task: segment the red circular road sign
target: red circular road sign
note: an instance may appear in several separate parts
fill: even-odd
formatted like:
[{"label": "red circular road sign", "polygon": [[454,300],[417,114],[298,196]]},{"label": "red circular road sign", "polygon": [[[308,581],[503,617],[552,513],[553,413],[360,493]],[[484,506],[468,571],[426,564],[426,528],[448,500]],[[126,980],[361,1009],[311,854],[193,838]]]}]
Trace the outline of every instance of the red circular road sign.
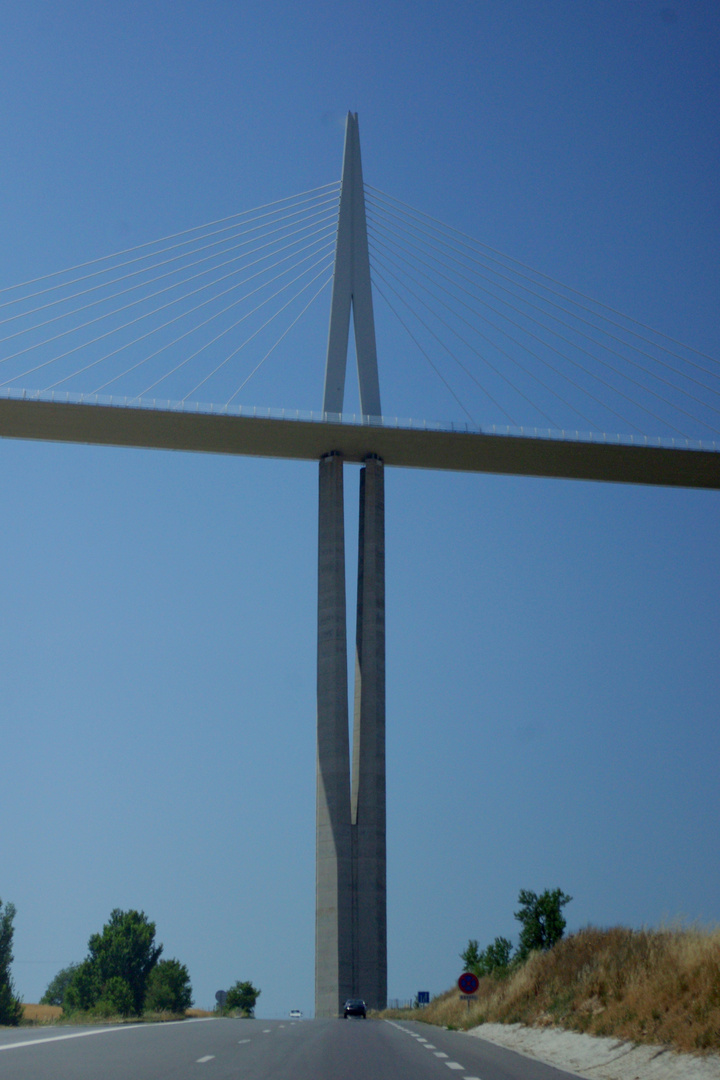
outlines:
[{"label": "red circular road sign", "polygon": [[478,990],[479,984],[479,979],[475,974],[468,972],[464,972],[458,980],[458,986],[462,993],[468,995],[474,994]]}]

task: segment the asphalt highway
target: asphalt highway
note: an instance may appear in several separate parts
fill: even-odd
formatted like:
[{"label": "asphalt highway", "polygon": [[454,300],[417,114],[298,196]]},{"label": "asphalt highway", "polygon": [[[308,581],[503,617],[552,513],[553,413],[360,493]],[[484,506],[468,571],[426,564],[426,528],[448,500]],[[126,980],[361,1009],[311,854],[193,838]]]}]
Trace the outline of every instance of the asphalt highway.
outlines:
[{"label": "asphalt highway", "polygon": [[572,1075],[473,1037],[414,1022],[344,1020],[273,1021],[213,1019],[181,1022],[176,1024],[0,1029],[0,1079],[5,1080],[449,1080],[450,1076],[463,1080],[567,1080]]}]

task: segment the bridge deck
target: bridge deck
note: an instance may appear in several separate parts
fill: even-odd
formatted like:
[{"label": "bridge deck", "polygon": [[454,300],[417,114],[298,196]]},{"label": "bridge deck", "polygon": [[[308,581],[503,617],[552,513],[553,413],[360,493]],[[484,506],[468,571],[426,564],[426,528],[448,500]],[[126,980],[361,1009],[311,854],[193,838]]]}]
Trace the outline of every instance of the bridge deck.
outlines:
[{"label": "bridge deck", "polygon": [[631,445],[564,441],[539,438],[347,424],[316,421],[259,418],[108,405],[6,399],[0,401],[0,437],[296,459],[317,460],[327,451],[340,451],[348,462],[361,462],[369,453],[377,454],[389,466],[507,474],[720,489],[720,452]]}]

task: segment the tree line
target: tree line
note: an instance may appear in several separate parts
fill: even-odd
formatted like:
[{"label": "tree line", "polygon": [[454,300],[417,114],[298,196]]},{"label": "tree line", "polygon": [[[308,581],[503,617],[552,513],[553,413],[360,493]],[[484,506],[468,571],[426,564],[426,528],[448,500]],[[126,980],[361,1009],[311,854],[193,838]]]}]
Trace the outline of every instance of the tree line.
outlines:
[{"label": "tree line", "polygon": [[[193,1002],[190,978],[187,967],[177,959],[161,959],[164,945],[156,943],[156,927],[142,911],[114,909],[100,933],[92,934],[88,942],[88,954],[84,960],[61,969],[50,982],[40,1004],[62,1006],[64,1014],[85,1013],[97,1017],[121,1016],[126,1017],[141,1016],[146,1013],[170,1013],[183,1016]],[[22,1021],[23,1009],[11,976],[13,925],[16,910],[13,904],[0,902],[0,1025],[17,1025]],[[252,1015],[260,991],[249,982],[238,981],[228,993],[223,1011]]]},{"label": "tree line", "polygon": [[480,977],[487,975],[502,975],[526,960],[533,951],[545,951],[553,947],[563,936],[567,924],[561,910],[573,899],[559,889],[546,890],[540,895],[525,889],[520,890],[518,898],[519,909],[513,916],[522,924],[518,946],[513,955],[512,941],[500,936],[484,949],[480,948],[478,940],[470,939],[467,947],[460,956],[466,970]]}]

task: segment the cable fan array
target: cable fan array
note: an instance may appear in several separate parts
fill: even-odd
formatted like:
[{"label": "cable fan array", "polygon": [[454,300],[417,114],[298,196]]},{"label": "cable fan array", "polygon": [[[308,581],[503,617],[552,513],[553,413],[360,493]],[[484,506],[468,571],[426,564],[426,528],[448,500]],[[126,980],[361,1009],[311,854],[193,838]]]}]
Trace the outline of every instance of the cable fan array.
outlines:
[{"label": "cable fan array", "polygon": [[373,287],[406,335],[409,355],[431,371],[473,427],[537,427],[558,432],[617,433],[633,436],[712,442],[720,433],[720,366],[717,361],[660,334],[404,204],[366,184],[366,207]]},{"label": "cable fan array", "polygon": [[251,378],[259,372],[332,279],[340,184],[335,183],[32,281],[0,293],[0,392],[31,388],[39,397],[63,390],[86,398],[101,395],[138,399],[163,399],[179,403],[199,401],[234,403]]},{"label": "cable fan array", "polygon": [[[568,437],[606,437],[693,441],[712,446],[720,431],[720,366],[716,360],[667,337],[367,185],[366,212],[385,410],[408,417],[415,384],[428,384],[414,415],[423,423],[450,414],[485,432],[515,430]],[[300,346],[303,318],[332,280],[341,185],[337,182],[0,291],[0,395],[76,398],[193,407],[198,401],[234,410],[263,394],[272,408],[308,381],[302,370],[294,387],[288,380],[287,358],[308,355]],[[388,348],[384,337],[393,322],[402,347]],[[318,327],[314,329],[308,349],[318,352]],[[399,359],[409,377],[393,368]]]}]

